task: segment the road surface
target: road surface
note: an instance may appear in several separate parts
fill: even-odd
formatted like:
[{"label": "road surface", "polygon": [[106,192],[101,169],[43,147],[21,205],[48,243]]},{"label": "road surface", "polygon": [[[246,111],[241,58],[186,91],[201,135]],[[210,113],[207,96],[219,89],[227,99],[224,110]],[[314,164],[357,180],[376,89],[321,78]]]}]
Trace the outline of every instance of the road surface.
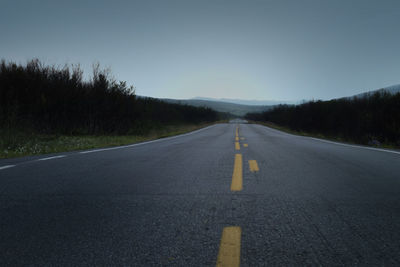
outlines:
[{"label": "road surface", "polygon": [[400,265],[400,153],[346,145],[283,133],[263,126],[251,124],[230,123],[216,125],[188,134],[132,146],[4,160],[0,160],[0,266],[204,266],[237,266],[318,265]]}]

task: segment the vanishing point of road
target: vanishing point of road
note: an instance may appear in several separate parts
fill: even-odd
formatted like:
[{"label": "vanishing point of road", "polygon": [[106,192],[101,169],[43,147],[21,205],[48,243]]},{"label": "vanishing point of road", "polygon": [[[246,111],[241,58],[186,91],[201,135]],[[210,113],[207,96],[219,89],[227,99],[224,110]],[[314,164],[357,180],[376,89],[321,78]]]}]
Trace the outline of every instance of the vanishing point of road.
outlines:
[{"label": "vanishing point of road", "polygon": [[344,144],[287,134],[264,126],[235,122],[218,124],[187,134],[134,145],[14,159],[0,160],[0,266],[235,266],[362,265],[400,265],[400,152]]}]

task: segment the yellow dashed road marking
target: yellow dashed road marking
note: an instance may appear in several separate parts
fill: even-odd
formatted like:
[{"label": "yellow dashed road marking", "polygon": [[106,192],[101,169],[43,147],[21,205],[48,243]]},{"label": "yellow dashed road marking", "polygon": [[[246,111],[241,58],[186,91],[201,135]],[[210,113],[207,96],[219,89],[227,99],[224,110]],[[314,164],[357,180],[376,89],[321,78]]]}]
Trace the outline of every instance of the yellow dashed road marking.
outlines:
[{"label": "yellow dashed road marking", "polygon": [[239,137],[236,136],[235,139],[235,141],[239,141]]},{"label": "yellow dashed road marking", "polygon": [[235,157],[233,174],[232,176],[231,191],[241,191],[243,187],[243,169],[242,165],[243,165],[242,159],[242,155],[240,154],[236,154]]},{"label": "yellow dashed road marking", "polygon": [[236,150],[240,150],[240,146],[239,142],[235,142],[235,148]]},{"label": "yellow dashed road marking", "polygon": [[242,137],[239,139],[243,140],[246,138]]},{"label": "yellow dashed road marking", "polygon": [[216,266],[219,267],[240,267],[241,232],[241,228],[237,226],[230,226],[228,227],[224,227],[221,239],[219,251]]},{"label": "yellow dashed road marking", "polygon": [[259,170],[259,168],[256,160],[251,160],[247,161],[249,162],[249,167],[251,172],[258,172]]},{"label": "yellow dashed road marking", "polygon": [[248,147],[248,144],[243,144],[243,147]]}]

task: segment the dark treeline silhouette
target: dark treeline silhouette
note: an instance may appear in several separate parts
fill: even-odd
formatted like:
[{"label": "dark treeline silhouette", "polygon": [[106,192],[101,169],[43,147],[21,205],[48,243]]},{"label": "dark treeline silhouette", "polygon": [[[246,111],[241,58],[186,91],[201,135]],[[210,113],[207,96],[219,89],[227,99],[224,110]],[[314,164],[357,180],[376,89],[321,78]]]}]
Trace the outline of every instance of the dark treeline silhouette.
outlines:
[{"label": "dark treeline silhouette", "polygon": [[51,66],[46,66],[38,60],[32,60],[24,66],[2,60],[0,64],[0,127],[12,129],[27,129],[45,133],[80,134],[144,134],[152,129],[166,125],[189,124],[214,121],[218,119],[220,114],[210,109],[198,107],[168,103],[152,98],[136,98],[133,87],[128,87],[125,82],[117,82],[110,77],[109,71],[100,69],[98,64],[94,66],[92,79],[88,81],[83,81],[83,73],[79,66],[66,66],[62,68]]},{"label": "dark treeline silhouette", "polygon": [[378,92],[361,98],[345,98],[326,101],[314,101],[305,103],[298,105],[280,105],[269,111],[262,113],[255,113],[247,114],[246,118],[250,120],[270,122],[286,127],[292,130],[314,134],[321,134],[328,137],[339,138],[343,140],[366,144],[376,141],[400,147],[400,92],[394,95],[386,92]]}]

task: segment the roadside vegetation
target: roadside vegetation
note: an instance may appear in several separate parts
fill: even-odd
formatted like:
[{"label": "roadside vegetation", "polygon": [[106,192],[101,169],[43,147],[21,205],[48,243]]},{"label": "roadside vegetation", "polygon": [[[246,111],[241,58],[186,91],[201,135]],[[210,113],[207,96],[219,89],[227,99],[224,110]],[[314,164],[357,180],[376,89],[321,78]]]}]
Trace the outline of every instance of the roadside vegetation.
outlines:
[{"label": "roadside vegetation", "polygon": [[0,135],[0,158],[9,158],[30,155],[36,155],[72,151],[95,148],[117,146],[152,140],[190,132],[214,124],[212,123],[201,123],[199,124],[188,124],[164,126],[158,129],[151,130],[148,134],[134,135],[73,135],[51,134],[41,134],[36,132],[10,131],[1,130]]},{"label": "roadside vegetation", "polygon": [[271,126],[294,133],[313,136],[366,145],[380,146],[392,148],[400,148],[400,93],[394,94],[380,91],[373,94],[367,95],[360,97],[336,99],[328,101],[313,101],[297,105],[280,105],[269,111],[261,113],[249,113],[245,116],[248,120],[266,123]]},{"label": "roadside vegetation", "polygon": [[0,158],[89,148],[125,144],[167,136],[192,130],[208,123],[227,118],[226,114],[219,113],[208,108],[168,103],[152,98],[137,98],[133,86],[127,86],[126,82],[118,82],[112,78],[110,71],[101,69],[98,64],[94,66],[92,77],[89,81],[83,80],[83,72],[78,65],[60,67],[46,66],[38,60],[33,60],[24,65],[2,60],[0,64]]}]

